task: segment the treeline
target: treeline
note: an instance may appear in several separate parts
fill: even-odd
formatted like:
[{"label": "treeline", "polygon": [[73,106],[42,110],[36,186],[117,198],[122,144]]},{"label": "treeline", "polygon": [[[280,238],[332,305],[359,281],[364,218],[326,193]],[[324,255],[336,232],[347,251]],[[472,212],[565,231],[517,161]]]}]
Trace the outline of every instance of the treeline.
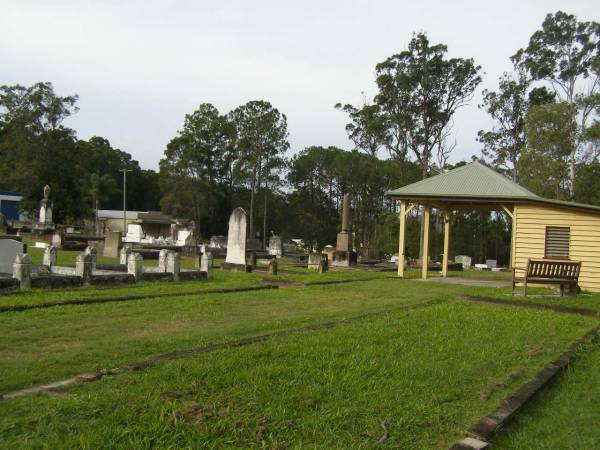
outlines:
[{"label": "treeline", "polygon": [[[83,142],[61,122],[77,111],[76,96],[58,97],[47,82],[28,87],[4,85],[0,90],[0,188],[20,191],[27,195],[23,207],[34,212],[44,184],[52,185],[58,221],[73,223],[90,216],[92,207],[121,208],[121,169],[128,169],[128,208],[145,210],[158,208],[177,217],[193,220],[201,237],[226,233],[230,211],[241,204],[249,213],[249,234],[266,240],[272,231],[319,246],[336,243],[342,194],[350,193],[355,246],[397,252],[397,210],[384,192],[453,168],[447,161],[458,142],[452,140],[455,111],[474,101],[474,94],[481,81],[481,67],[471,58],[448,58],[445,44],[432,44],[425,33],[415,33],[406,50],[391,56],[375,66],[376,94],[359,105],[339,103],[334,107],[349,116],[346,130],[355,147],[349,151],[333,147],[309,147],[288,158],[287,117],[267,101],[251,101],[223,114],[206,102],[184,118],[182,128],[167,146],[157,172],[145,170],[128,154],[110,146],[108,140],[98,137]],[[497,90],[484,90],[479,106],[493,119],[493,128],[477,133],[482,149],[480,160],[542,196],[600,205],[599,121],[600,103],[600,24],[582,21],[561,11],[549,15],[527,44],[511,58],[515,71],[501,75]],[[507,260],[510,224],[504,215],[477,211],[455,216],[452,239],[455,253]],[[408,224],[408,255],[417,256],[419,244],[418,210],[414,210]],[[441,219],[433,215],[432,254],[441,252]]]},{"label": "treeline", "polygon": [[0,189],[20,192],[26,195],[20,207],[35,218],[44,186],[51,185],[54,204],[54,220],[60,223],[78,224],[83,218],[92,215],[92,210],[96,205],[102,208],[122,208],[122,193],[119,182],[122,178],[119,172],[123,169],[129,170],[127,196],[130,207],[145,210],[158,208],[160,196],[158,174],[150,170],[142,170],[137,162],[127,153],[112,147],[107,139],[94,137],[86,141],[78,139],[74,130],[64,126],[62,122],[78,110],[76,106],[77,96],[60,97],[56,95],[50,83],[38,83],[29,87],[19,86],[0,86]]}]

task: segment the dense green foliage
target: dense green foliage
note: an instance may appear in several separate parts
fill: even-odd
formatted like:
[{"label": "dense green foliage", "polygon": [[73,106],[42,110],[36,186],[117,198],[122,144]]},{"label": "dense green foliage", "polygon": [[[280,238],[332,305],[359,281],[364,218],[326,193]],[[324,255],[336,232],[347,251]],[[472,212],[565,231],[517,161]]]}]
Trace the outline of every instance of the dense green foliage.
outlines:
[{"label": "dense green foliage", "polygon": [[[290,157],[286,116],[267,101],[252,100],[224,114],[207,102],[185,116],[183,126],[167,145],[158,172],[142,169],[129,154],[112,147],[106,138],[77,139],[75,131],[64,126],[62,122],[77,111],[77,96],[58,96],[49,83],[0,87],[0,188],[25,193],[22,208],[35,217],[44,184],[52,187],[56,222],[74,223],[93,218],[92,208],[120,209],[122,202],[122,169],[128,171],[127,200],[128,209],[151,210],[160,209],[179,218],[193,221],[201,238],[226,234],[230,211],[240,205],[249,213],[249,236],[261,238],[264,243],[273,230],[287,238],[301,238],[316,248],[335,243],[340,224],[341,197],[349,193],[355,247],[397,252],[397,210],[384,192],[452,168],[447,159],[457,143],[451,141],[454,113],[469,102],[481,80],[481,68],[470,58],[449,58],[446,44],[433,44],[424,32],[414,35],[406,48],[375,65],[375,95],[358,106],[339,103],[334,107],[348,115],[346,130],[355,147],[349,150],[315,145],[296,152]],[[494,126],[478,133],[484,161],[536,193],[548,197],[600,205],[600,123],[597,118],[600,112],[600,25],[595,22],[579,22],[575,16],[560,11],[548,15],[526,45],[511,58],[515,72],[502,74],[497,91],[485,90],[480,107],[490,115]],[[453,251],[473,255],[478,263],[489,256],[507,262],[511,226],[504,215],[477,211],[453,216]],[[419,256],[419,212],[416,208],[408,218],[407,255]],[[435,258],[441,253],[441,218],[433,211],[431,247]]]}]

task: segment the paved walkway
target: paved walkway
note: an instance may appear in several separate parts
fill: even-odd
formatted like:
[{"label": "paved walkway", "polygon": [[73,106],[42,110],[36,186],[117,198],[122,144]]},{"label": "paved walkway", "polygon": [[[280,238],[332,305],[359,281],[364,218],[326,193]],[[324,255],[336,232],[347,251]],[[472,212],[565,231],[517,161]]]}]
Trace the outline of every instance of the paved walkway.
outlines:
[{"label": "paved walkway", "polygon": [[472,286],[490,287],[494,287],[498,288],[511,286],[511,281],[507,280],[494,280],[474,279],[458,277],[431,277],[426,280],[419,279],[416,281],[429,282],[438,282],[450,284],[454,284]]}]

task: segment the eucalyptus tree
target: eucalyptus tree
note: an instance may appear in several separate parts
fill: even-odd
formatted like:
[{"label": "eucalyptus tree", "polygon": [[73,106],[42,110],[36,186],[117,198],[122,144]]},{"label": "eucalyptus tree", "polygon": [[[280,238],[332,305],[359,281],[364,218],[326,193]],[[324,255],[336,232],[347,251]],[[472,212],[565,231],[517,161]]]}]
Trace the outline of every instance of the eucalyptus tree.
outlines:
[{"label": "eucalyptus tree", "polygon": [[232,175],[237,156],[233,145],[234,129],[226,116],[221,115],[215,107],[208,103],[203,103],[192,113],[185,116],[183,127],[168,144],[160,164],[161,184],[164,193],[162,203],[165,210],[174,214],[194,219],[199,234],[201,220],[204,216],[210,218],[221,202],[227,199],[224,190],[228,187],[230,197],[233,183]]},{"label": "eucalyptus tree", "polygon": [[282,157],[289,147],[287,125],[287,117],[266,101],[250,101],[228,113],[228,119],[233,125],[235,136],[235,144],[240,160],[240,168],[247,178],[250,189],[249,228],[250,236],[255,237],[256,196],[263,183],[264,195],[263,222],[265,229],[263,229],[263,239],[265,239],[266,232],[267,204],[269,185],[273,170],[282,165]]},{"label": "eucalyptus tree", "polygon": [[591,70],[600,56],[600,25],[596,22],[579,22],[574,15],[559,11],[554,14],[548,14],[542,24],[541,28],[532,35],[527,46],[517,51],[511,58],[517,66],[527,71],[532,80],[549,83],[557,95],[558,100],[569,106],[573,120],[568,121],[575,129],[568,134],[571,138],[569,158],[569,195],[573,199],[578,154],[582,147],[587,125],[594,108],[587,99],[600,90],[600,82],[597,72]]},{"label": "eucalyptus tree", "polygon": [[353,142],[358,150],[363,151],[371,156],[376,157],[380,148],[386,144],[386,124],[385,119],[381,112],[379,105],[375,104],[368,104],[365,102],[362,107],[358,108],[350,104],[344,104],[338,103],[333,107],[348,114],[351,121],[345,126],[348,136]]},{"label": "eucalyptus tree", "polygon": [[420,165],[422,178],[426,178],[433,154],[437,146],[441,145],[445,129],[451,122],[453,116],[457,109],[468,104],[472,98],[475,89],[481,81],[480,68],[472,59],[456,58],[446,58],[447,46],[443,44],[431,45],[425,33],[419,33],[414,35],[406,50],[392,56],[376,65],[376,80],[378,91],[375,100],[385,118],[388,138],[386,144],[391,154],[401,159],[405,159],[410,152]]},{"label": "eucalyptus tree", "polygon": [[500,77],[497,91],[484,90],[482,102],[479,106],[487,112],[493,120],[492,130],[479,130],[477,140],[483,144],[482,155],[489,159],[494,167],[509,172],[513,181],[519,182],[519,160],[527,145],[527,139],[525,129],[525,119],[530,107],[554,102],[555,94],[547,91],[545,87],[531,88],[531,84],[522,70],[515,74],[505,73]]}]

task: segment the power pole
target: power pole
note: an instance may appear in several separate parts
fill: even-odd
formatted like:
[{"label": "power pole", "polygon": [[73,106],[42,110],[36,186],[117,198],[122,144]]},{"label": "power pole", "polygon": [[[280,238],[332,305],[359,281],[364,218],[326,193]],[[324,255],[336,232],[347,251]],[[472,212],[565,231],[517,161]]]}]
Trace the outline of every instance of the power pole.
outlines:
[{"label": "power pole", "polygon": [[124,237],[127,232],[126,211],[126,173],[132,171],[131,169],[122,169],[119,171],[123,172],[123,235]]}]

